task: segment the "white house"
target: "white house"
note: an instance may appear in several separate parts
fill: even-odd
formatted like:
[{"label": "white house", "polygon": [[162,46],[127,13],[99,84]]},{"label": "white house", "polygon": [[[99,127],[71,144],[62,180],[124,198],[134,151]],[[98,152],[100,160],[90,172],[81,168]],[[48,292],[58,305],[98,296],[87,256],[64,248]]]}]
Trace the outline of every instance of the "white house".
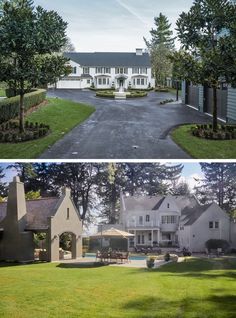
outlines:
[{"label": "white house", "polygon": [[151,197],[143,196],[125,196],[121,194],[121,202],[119,227],[135,235],[134,238],[129,239],[129,248],[145,246],[164,246],[186,248],[193,252],[205,252],[205,242],[210,239],[223,239],[231,242],[232,247],[236,245],[236,241],[232,243],[231,240],[236,238],[236,226],[230,223],[229,216],[215,203],[205,205],[201,205],[194,196],[170,196],[172,195]]},{"label": "white house", "polygon": [[150,57],[148,53],[143,52],[143,49],[136,49],[136,53],[94,52],[96,53],[64,53],[65,57],[70,59],[69,63],[73,70],[72,74],[67,77],[62,78],[55,86],[59,89],[78,89],[89,88],[93,84],[95,88],[102,89],[114,88],[118,89],[122,87],[126,89],[130,87],[137,89],[145,89],[151,86],[154,86],[154,80],[152,76]]}]

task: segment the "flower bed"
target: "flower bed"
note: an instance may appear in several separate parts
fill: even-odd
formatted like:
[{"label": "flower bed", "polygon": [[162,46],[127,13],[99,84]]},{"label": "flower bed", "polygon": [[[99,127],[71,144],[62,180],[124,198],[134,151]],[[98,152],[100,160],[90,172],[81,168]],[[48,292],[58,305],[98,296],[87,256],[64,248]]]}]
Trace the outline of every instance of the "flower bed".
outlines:
[{"label": "flower bed", "polygon": [[38,139],[45,136],[49,133],[50,129],[51,128],[47,125],[40,123],[40,124],[36,122],[37,123],[28,122],[28,120],[25,124],[25,130],[23,133],[19,133],[19,123],[16,121],[9,121],[9,122],[1,124],[0,127],[0,142],[3,143],[16,143]]},{"label": "flower bed", "polygon": [[229,140],[236,139],[236,126],[230,125],[219,125],[218,128],[217,132],[214,132],[213,129],[212,125],[208,125],[207,124],[203,125],[196,125],[196,127],[192,127],[191,131],[192,131],[193,136],[205,139],[216,140]]}]

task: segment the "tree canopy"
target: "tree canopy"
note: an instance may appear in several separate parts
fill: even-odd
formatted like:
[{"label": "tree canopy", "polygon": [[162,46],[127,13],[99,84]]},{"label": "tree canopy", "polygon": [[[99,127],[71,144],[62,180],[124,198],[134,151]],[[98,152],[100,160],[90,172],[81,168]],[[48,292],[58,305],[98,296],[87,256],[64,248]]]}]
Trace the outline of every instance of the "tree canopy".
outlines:
[{"label": "tree canopy", "polygon": [[216,92],[222,82],[235,84],[236,74],[236,52],[235,48],[236,44],[236,4],[229,0],[195,0],[189,12],[183,12],[180,16],[177,22],[177,33],[182,46],[181,51],[173,54],[172,60],[176,65],[177,73],[179,78],[197,84],[207,85],[213,89],[213,130],[217,132],[217,119],[218,115],[217,106],[217,96]]},{"label": "tree canopy", "polygon": [[66,44],[66,33],[67,23],[54,11],[47,11],[40,6],[34,7],[32,0],[20,0],[8,1],[2,1],[2,8],[0,11],[0,81],[6,82],[10,88],[19,93],[20,97],[20,132],[24,131],[24,94],[39,85],[53,84],[62,76],[68,74],[70,70],[66,64],[67,59],[57,53]]}]

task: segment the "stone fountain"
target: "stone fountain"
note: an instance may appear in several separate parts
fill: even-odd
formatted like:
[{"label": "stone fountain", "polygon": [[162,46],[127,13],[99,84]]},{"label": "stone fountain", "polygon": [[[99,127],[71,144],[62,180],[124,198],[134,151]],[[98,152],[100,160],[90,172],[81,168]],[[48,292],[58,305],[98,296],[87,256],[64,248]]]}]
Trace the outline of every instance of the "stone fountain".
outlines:
[{"label": "stone fountain", "polygon": [[120,91],[116,92],[113,93],[115,97],[115,99],[124,100],[128,97],[127,96],[131,94],[132,93],[126,92],[125,93],[123,86],[120,86],[119,90]]}]

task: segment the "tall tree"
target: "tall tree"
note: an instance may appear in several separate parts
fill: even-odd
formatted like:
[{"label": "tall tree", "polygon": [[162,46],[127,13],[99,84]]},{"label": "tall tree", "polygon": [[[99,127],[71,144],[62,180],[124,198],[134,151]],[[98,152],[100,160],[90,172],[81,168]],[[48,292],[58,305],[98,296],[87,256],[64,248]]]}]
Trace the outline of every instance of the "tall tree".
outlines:
[{"label": "tall tree", "polygon": [[122,164],[118,163],[110,163],[103,166],[102,176],[99,187],[97,189],[98,196],[101,201],[101,211],[102,209],[101,217],[106,220],[110,224],[118,223],[117,222],[119,218],[119,205],[120,193],[124,188],[126,179],[124,174],[124,170]]},{"label": "tall tree", "polygon": [[174,50],[174,41],[173,32],[171,29],[171,25],[169,22],[167,17],[160,12],[160,16],[154,18],[155,28],[150,31],[151,36],[151,40],[149,42],[145,37],[144,40],[148,49],[150,53],[151,57],[152,68],[157,85],[165,86],[166,82],[166,78],[171,75],[172,66],[170,61],[168,57],[169,53]]},{"label": "tall tree", "polygon": [[182,45],[182,51],[174,54],[173,58],[179,65],[182,69],[181,74],[182,79],[198,84],[207,85],[213,89],[213,130],[217,131],[218,127],[217,122],[218,113],[217,106],[217,90],[221,82],[224,81],[227,83],[235,84],[236,80],[236,69],[235,67],[236,53],[235,47],[236,43],[236,25],[235,21],[236,11],[236,4],[229,0],[196,0],[188,13],[183,12],[177,22],[177,27],[178,37]]},{"label": "tall tree", "polygon": [[215,201],[224,209],[229,212],[236,208],[236,163],[201,163],[201,168],[204,175],[204,179],[200,181],[202,185],[195,187],[196,195],[201,202],[204,203]]},{"label": "tall tree", "polygon": [[62,53],[67,52],[75,52],[76,50],[74,45],[69,37],[66,37],[66,42],[64,46],[62,47],[61,51]]},{"label": "tall tree", "polygon": [[67,23],[54,11],[47,11],[39,6],[34,9],[33,0],[19,0],[11,1],[5,0],[0,13],[0,80],[5,82],[20,95],[19,112],[20,132],[24,132],[24,95],[38,84],[54,84],[59,77],[69,74],[70,70],[66,65],[67,59],[55,53],[60,51],[60,50],[66,42],[66,33]]},{"label": "tall tree", "polygon": [[171,29],[171,24],[166,16],[161,13],[160,12],[159,16],[154,18],[155,30],[153,27],[150,32],[151,36],[151,40],[149,41],[145,38],[144,38],[147,48],[152,49],[153,47],[157,47],[164,44],[167,48],[171,50],[174,49],[174,41],[173,32]]}]

